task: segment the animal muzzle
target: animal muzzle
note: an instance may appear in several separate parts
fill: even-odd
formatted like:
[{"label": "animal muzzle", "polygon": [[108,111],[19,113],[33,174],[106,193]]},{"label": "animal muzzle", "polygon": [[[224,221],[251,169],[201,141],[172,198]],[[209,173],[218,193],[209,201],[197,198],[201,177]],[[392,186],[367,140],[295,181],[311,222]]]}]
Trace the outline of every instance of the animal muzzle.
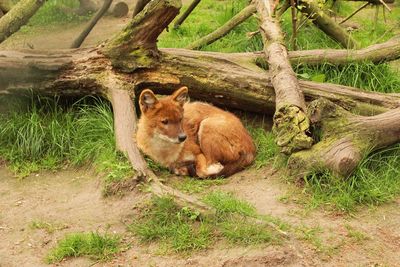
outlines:
[{"label": "animal muzzle", "polygon": [[187,137],[187,135],[183,133],[182,133],[178,135],[178,141],[181,143],[185,141]]}]

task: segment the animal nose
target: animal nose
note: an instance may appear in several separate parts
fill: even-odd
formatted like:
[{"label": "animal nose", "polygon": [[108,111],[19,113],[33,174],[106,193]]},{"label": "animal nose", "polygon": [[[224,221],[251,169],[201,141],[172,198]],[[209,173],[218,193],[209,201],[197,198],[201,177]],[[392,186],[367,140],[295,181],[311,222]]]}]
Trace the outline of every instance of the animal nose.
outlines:
[{"label": "animal nose", "polygon": [[186,134],[179,134],[178,136],[178,140],[181,142],[185,141],[187,137]]}]

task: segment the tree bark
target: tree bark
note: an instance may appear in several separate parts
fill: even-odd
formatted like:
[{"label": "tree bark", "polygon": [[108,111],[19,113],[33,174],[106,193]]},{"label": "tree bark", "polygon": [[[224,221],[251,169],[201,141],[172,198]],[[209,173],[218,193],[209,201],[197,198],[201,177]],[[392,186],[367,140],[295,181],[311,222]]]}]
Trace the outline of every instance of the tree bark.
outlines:
[{"label": "tree bark", "polygon": [[355,115],[348,112],[327,100],[321,99],[311,103],[309,110],[312,123],[318,127],[322,137],[321,140],[310,149],[298,152],[291,156],[288,163],[288,167],[293,175],[303,177],[308,174],[326,169],[333,171],[337,176],[346,177],[351,174],[361,160],[372,151],[394,144],[400,141],[400,108],[394,109],[378,115],[367,117]]},{"label": "tree bark", "polygon": [[178,13],[181,6],[181,1],[177,0],[172,0],[168,1],[152,1],[136,16],[132,20],[123,30],[108,42],[102,51],[111,61],[114,68],[124,72],[132,72],[139,68],[149,68],[157,62],[158,56],[158,50],[156,46],[156,42],[159,35],[165,29]]},{"label": "tree bark", "polygon": [[[160,62],[152,68],[138,70],[130,74],[119,74],[137,90],[137,95],[142,88],[150,87],[160,94],[169,94],[175,89],[182,85],[188,86],[192,97],[226,107],[259,113],[273,114],[275,107],[275,95],[270,76],[263,70],[247,62],[243,62],[241,57],[236,57],[232,54],[196,51],[180,49],[161,49]],[[103,85],[98,82],[98,78],[102,76],[105,70],[111,68],[111,62],[95,48],[48,51],[0,51],[0,94],[6,94],[20,91],[26,88],[31,88],[41,94],[73,96],[96,95],[104,95]],[[326,98],[353,112],[369,115],[381,113],[387,110],[400,106],[400,95],[395,95],[364,91],[354,88],[338,85],[305,81],[299,81],[300,86],[305,95],[306,100],[310,101],[320,98]]]},{"label": "tree bark", "polygon": [[0,19],[0,43],[2,42],[14,33],[18,31],[22,26],[26,24],[29,20],[36,12],[45,2],[47,0],[25,0],[19,2],[5,15]]},{"label": "tree bark", "polygon": [[303,7],[299,10],[306,14],[312,21],[316,26],[329,36],[338,42],[344,47],[354,49],[359,47],[359,44],[347,32],[328,15],[324,13],[324,11],[317,6],[319,5],[313,1],[315,0],[303,0],[300,2]]},{"label": "tree bark", "polygon": [[132,16],[132,18],[133,18],[144,9],[144,7],[151,1],[149,0],[138,0],[136,3]]},{"label": "tree bark", "polygon": [[4,14],[5,13],[9,12],[15,4],[14,5],[14,1],[10,0],[1,0],[0,3],[0,10],[2,10]]},{"label": "tree bark", "polygon": [[[320,49],[296,51],[289,51],[288,54],[291,64],[296,64],[319,65],[326,63],[337,65],[343,65],[351,63],[371,62],[377,64],[400,59],[400,36],[396,36],[386,42],[369,46],[368,47],[356,50],[338,49]],[[254,62],[264,59],[264,54],[261,50],[256,52],[240,53],[234,53],[228,54],[244,62]]]},{"label": "tree bark", "polygon": [[185,48],[190,49],[199,49],[204,46],[210,44],[223,37],[227,34],[234,28],[246,20],[250,17],[256,12],[256,7],[251,4],[245,8],[233,17],[227,22],[219,28],[209,34],[190,44]]},{"label": "tree bark", "polygon": [[281,149],[281,153],[289,154],[302,149],[311,148],[313,141],[307,134],[310,125],[309,120],[306,115],[306,107],[304,97],[297,79],[288,59],[288,53],[284,43],[284,38],[278,21],[273,16],[271,8],[274,4],[269,1],[259,0],[256,3],[257,11],[261,18],[260,29],[264,45],[264,53],[268,62],[276,97],[276,105],[273,129],[276,135],[276,142]]}]

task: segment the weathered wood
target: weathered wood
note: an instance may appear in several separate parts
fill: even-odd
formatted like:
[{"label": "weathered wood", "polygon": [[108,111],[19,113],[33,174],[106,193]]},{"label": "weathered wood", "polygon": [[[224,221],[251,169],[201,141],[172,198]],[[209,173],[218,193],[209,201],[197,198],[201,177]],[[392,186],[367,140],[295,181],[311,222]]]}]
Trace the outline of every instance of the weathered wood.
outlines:
[{"label": "weathered wood", "polygon": [[174,25],[174,27],[175,29],[179,27],[186,19],[195,8],[200,2],[202,0],[193,0],[193,1],[185,11],[183,15],[177,19]]},{"label": "weathered wood", "polygon": [[0,0],[0,9],[4,12],[2,13],[6,13],[12,9],[12,8],[15,4],[13,0]]},{"label": "weathered wood", "polygon": [[[288,53],[290,62],[294,64],[320,65],[326,63],[337,65],[342,65],[352,63],[370,62],[377,64],[400,59],[400,36],[397,36],[383,43],[371,45],[365,48],[356,50],[338,49],[316,49],[312,50],[290,51]],[[245,62],[255,62],[264,58],[264,54],[261,50],[256,52],[240,53],[232,53],[227,55],[234,57],[238,60]]]},{"label": "weathered wood", "polygon": [[256,7],[252,4],[251,4],[245,8],[238,13],[222,26],[211,33],[201,38],[190,44],[185,48],[190,49],[199,49],[204,46],[210,44],[223,37],[227,34],[234,28],[246,20],[250,17],[256,12]]},{"label": "weathered wood", "polygon": [[[148,87],[160,94],[168,94],[181,85],[188,86],[192,97],[196,99],[207,101],[222,106],[254,112],[272,114],[275,109],[275,96],[270,77],[265,71],[247,62],[243,62],[241,57],[236,57],[232,54],[196,51],[180,49],[163,49],[159,63],[155,68],[138,70],[131,74],[125,74],[125,78],[138,93],[141,88]],[[97,95],[104,95],[104,88],[98,81],[106,69],[111,68],[111,62],[94,48],[82,49],[47,51],[0,51],[0,94],[16,92],[25,88],[31,88],[39,93],[72,96]],[[299,81],[300,86],[308,102],[322,97],[330,100],[354,112],[364,114],[376,114],[400,106],[400,95],[385,94],[365,91],[345,86],[307,81]]]},{"label": "weathered wood", "polygon": [[36,12],[47,0],[25,0],[19,2],[8,12],[4,16],[0,18],[0,43],[2,42],[14,33],[18,31],[22,26],[26,24],[29,20]]},{"label": "weathered wood", "polygon": [[307,135],[310,126],[309,121],[306,115],[306,107],[303,93],[300,88],[296,75],[292,68],[288,58],[288,53],[284,43],[284,38],[278,21],[273,16],[271,9],[273,5],[269,0],[258,0],[256,3],[257,11],[261,18],[260,29],[264,45],[264,53],[269,66],[269,71],[272,77],[272,82],[275,92],[276,109],[275,109],[273,130],[276,135],[276,142],[281,149],[281,153],[290,154],[296,151],[311,147],[313,142],[312,138]]},{"label": "weathered wood", "polygon": [[144,9],[144,7],[151,1],[149,0],[140,0],[136,1],[136,4],[133,11],[132,18],[133,18]]},{"label": "weathered wood", "polygon": [[346,177],[352,173],[362,159],[370,153],[376,150],[396,143],[400,141],[400,107],[375,116],[365,117],[352,114],[332,103],[326,100],[321,99],[312,103],[309,109],[312,123],[318,128],[322,139],[310,149],[298,152],[291,155],[287,166],[293,175],[303,177],[311,173],[327,169],[333,171],[337,176]]},{"label": "weathered wood", "polygon": [[313,0],[303,0],[299,2],[303,7],[299,10],[306,14],[316,26],[329,36],[341,44],[345,48],[357,48],[360,46],[353,37],[346,32],[346,30],[337,23],[328,15],[321,9],[319,8],[317,3]]},{"label": "weathered wood", "polygon": [[156,63],[158,58],[158,50],[156,44],[158,36],[165,29],[178,13],[181,6],[181,1],[177,0],[172,0],[168,1],[152,1],[145,6],[144,10],[134,17],[122,31],[110,40],[102,50],[105,55],[110,58],[114,68],[124,72],[131,72],[138,68],[146,68],[150,67]]}]

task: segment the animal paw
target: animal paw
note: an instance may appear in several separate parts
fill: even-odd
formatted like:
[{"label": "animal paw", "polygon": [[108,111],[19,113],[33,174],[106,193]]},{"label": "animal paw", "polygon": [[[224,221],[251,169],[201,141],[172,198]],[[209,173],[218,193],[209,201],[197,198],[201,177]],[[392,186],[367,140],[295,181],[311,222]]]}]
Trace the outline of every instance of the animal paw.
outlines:
[{"label": "animal paw", "polygon": [[189,171],[187,167],[185,166],[177,168],[172,169],[174,170],[172,171],[177,175],[181,176],[185,176],[189,175]]},{"label": "animal paw", "polygon": [[206,170],[207,176],[209,176],[217,174],[221,172],[224,167],[221,163],[217,162],[217,163],[212,164],[208,166]]}]

